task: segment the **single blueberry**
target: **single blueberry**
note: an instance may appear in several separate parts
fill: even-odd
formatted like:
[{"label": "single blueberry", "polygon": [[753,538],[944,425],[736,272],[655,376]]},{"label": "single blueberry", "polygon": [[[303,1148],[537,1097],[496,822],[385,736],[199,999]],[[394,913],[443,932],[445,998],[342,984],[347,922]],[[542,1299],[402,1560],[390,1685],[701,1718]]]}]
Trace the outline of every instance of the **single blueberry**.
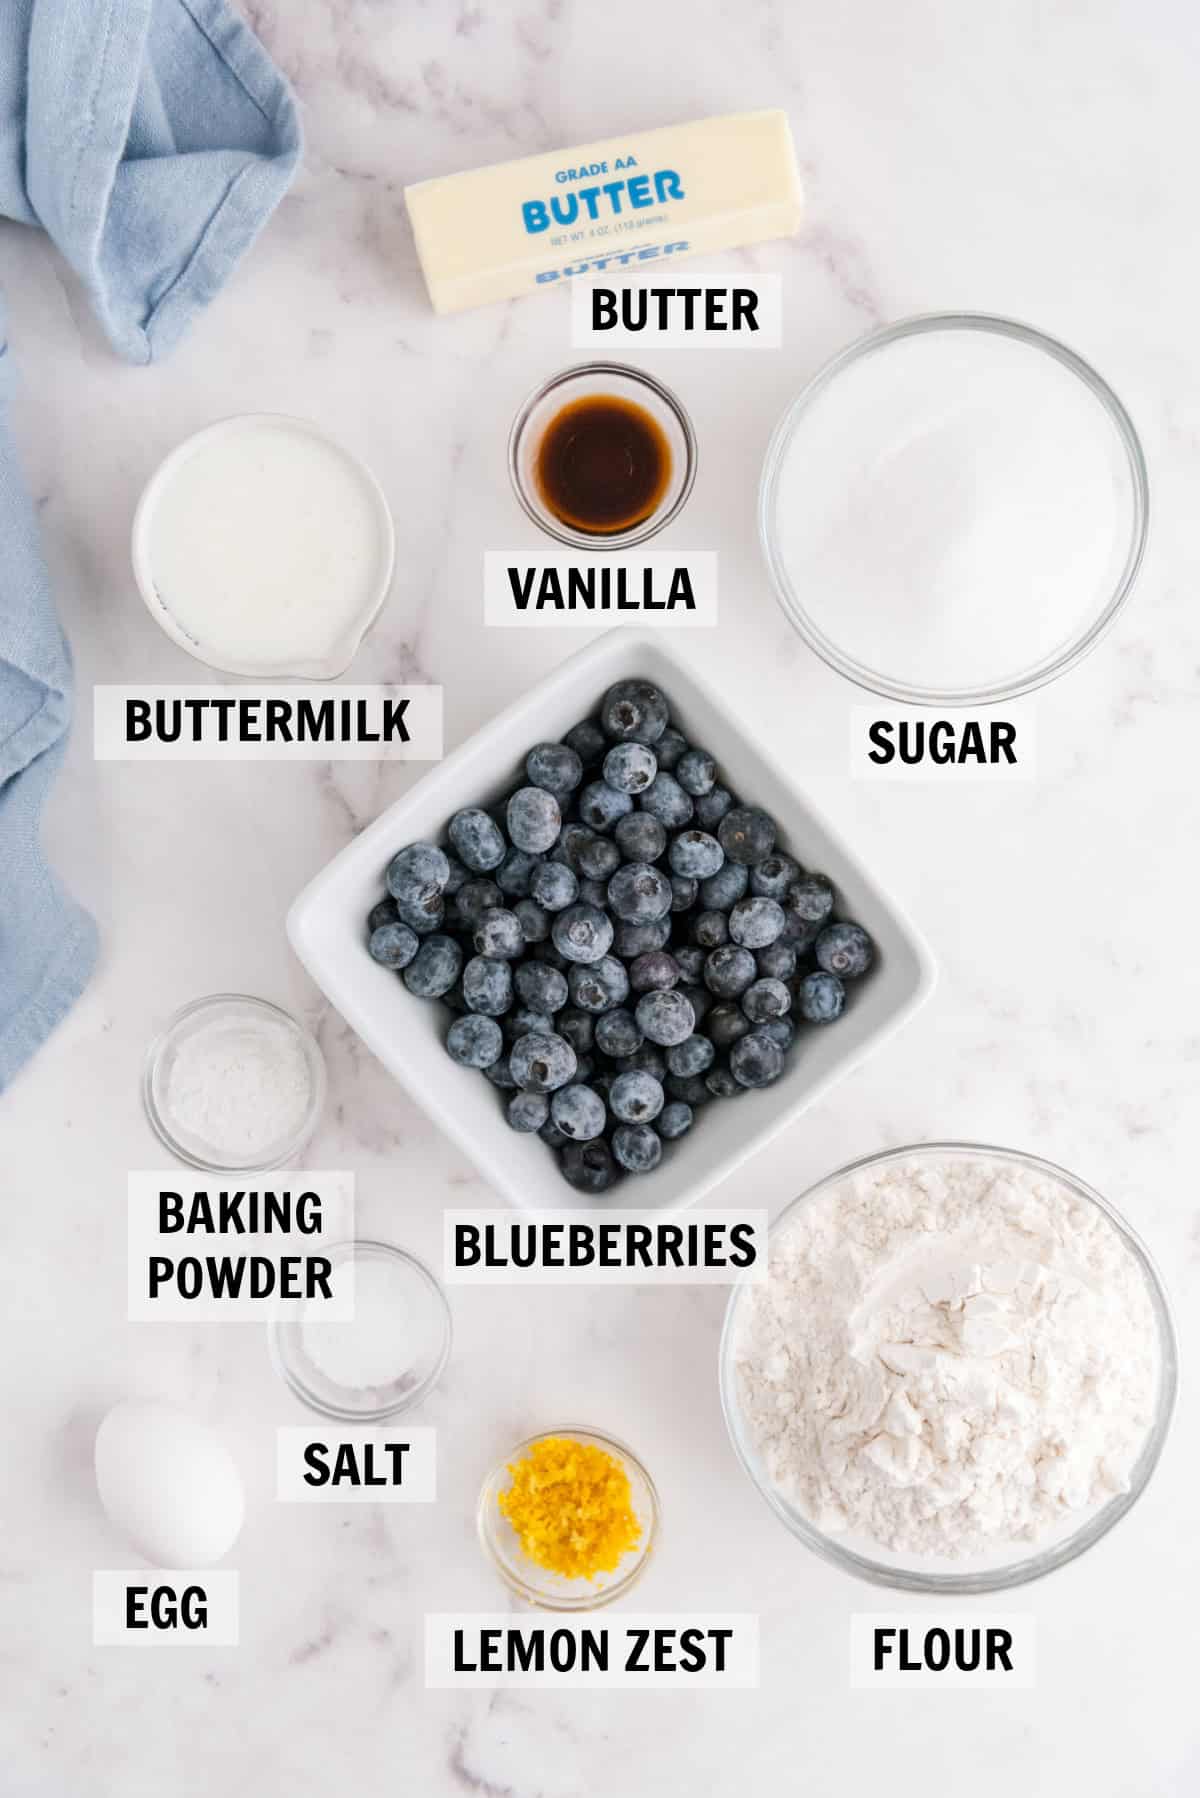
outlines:
[{"label": "single blueberry", "polygon": [[513,848],[509,850],[495,874],[495,879],[503,894],[513,899],[529,895],[531,877],[535,868],[541,865],[539,859],[525,850]]},{"label": "single blueberry", "polygon": [[756,963],[761,977],[784,980],[790,980],[796,973],[798,959],[795,947],[782,937],[756,951]]},{"label": "single blueberry", "polygon": [[572,1083],[555,1091],[550,1102],[551,1116],[554,1125],[564,1138],[578,1142],[592,1141],[602,1135],[607,1120],[606,1107],[603,1098],[590,1087],[577,1083]]},{"label": "single blueberry", "polygon": [[629,979],[625,967],[617,957],[606,955],[591,964],[576,963],[570,967],[567,975],[570,995],[573,1005],[584,1012],[592,1014],[601,1014],[623,1003],[630,991]]},{"label": "single blueberry", "polygon": [[595,1043],[598,1050],[614,1058],[629,1056],[635,1054],[645,1040],[632,1012],[622,1007],[615,1007],[598,1016],[595,1027]]},{"label": "single blueberry", "polygon": [[549,1092],[565,1085],[576,1075],[577,1057],[569,1042],[554,1032],[530,1032],[520,1038],[514,1046],[509,1059],[510,1069],[519,1086],[528,1091]]},{"label": "single blueberry", "polygon": [[582,781],[583,764],[579,753],[567,744],[546,742],[535,746],[526,757],[526,775],[531,785],[547,790],[560,799],[570,794]]},{"label": "single blueberry", "polygon": [[552,848],[559,836],[563,824],[558,799],[543,787],[528,786],[518,790],[508,802],[506,812],[508,836],[515,847],[528,853],[544,853]]},{"label": "single blueberry", "polygon": [[679,731],[672,726],[668,726],[661,736],[655,742],[654,749],[659,769],[672,772],[688,748],[687,741]]},{"label": "single blueberry", "polygon": [[434,888],[428,887],[417,893],[403,893],[393,899],[398,918],[419,935],[426,935],[441,928],[445,915],[445,906],[442,893]]},{"label": "single blueberry", "polygon": [[624,923],[649,924],[665,917],[671,910],[673,896],[669,881],[661,871],[651,865],[642,863],[624,863],[613,875],[608,884],[607,892],[610,909]]},{"label": "single blueberry", "polygon": [[694,806],[692,798],[679,784],[674,775],[661,771],[641,796],[640,803],[643,811],[656,818],[667,830],[679,830],[691,822]]},{"label": "single blueberry", "polygon": [[757,968],[753,955],[743,946],[729,944],[713,950],[705,963],[704,980],[710,991],[720,999],[738,998],[756,978]]},{"label": "single blueberry", "polygon": [[665,947],[671,936],[671,919],[669,914],[649,924],[637,924],[619,923],[614,934],[614,952],[625,961],[632,961],[645,952]]},{"label": "single blueberry", "polygon": [[700,903],[704,909],[727,912],[745,895],[749,881],[749,870],[743,865],[733,862],[727,862],[700,884]]},{"label": "single blueberry", "polygon": [[703,750],[694,748],[688,750],[680,759],[675,770],[676,777],[683,788],[695,798],[702,797],[712,792],[716,783],[716,765],[713,757]]},{"label": "single blueberry", "polygon": [[509,1092],[517,1091],[517,1084],[510,1071],[507,1056],[502,1056],[502,1058],[484,1070],[485,1078],[499,1090]]},{"label": "single blueberry", "polygon": [[785,895],[788,909],[807,924],[825,925],[833,909],[835,898],[833,886],[824,875],[814,873],[799,876],[788,888]]},{"label": "single blueberry", "polygon": [[526,945],[542,944],[548,939],[550,932],[550,914],[531,898],[521,898],[514,904],[513,911],[520,924]]},{"label": "single blueberry", "polygon": [[402,977],[408,990],[418,997],[433,998],[442,996],[455,984],[463,967],[462,951],[456,941],[445,935],[433,935],[424,939],[414,958],[403,971]]},{"label": "single blueberry", "polygon": [[751,1025],[739,1005],[727,1003],[714,1006],[704,1020],[705,1033],[719,1051],[727,1049],[751,1030]]},{"label": "single blueberry", "polygon": [[856,978],[866,973],[874,958],[873,944],[867,933],[855,923],[835,923],[824,929],[816,941],[815,954],[818,965],[824,972],[836,975],[842,979]]},{"label": "single blueberry", "polygon": [[664,1103],[664,1094],[661,1082],[652,1075],[641,1071],[631,1071],[619,1075],[613,1082],[608,1097],[609,1108],[620,1121],[633,1124],[648,1123],[660,1113]]},{"label": "single blueberry", "polygon": [[404,923],[396,921],[382,924],[372,931],[368,945],[370,956],[382,966],[396,970],[406,968],[418,953],[419,939],[416,933]]},{"label": "single blueberry", "polygon": [[578,893],[578,878],[569,866],[556,862],[541,862],[534,867],[530,879],[530,894],[533,900],[547,912],[557,912],[574,902]]},{"label": "single blueberry", "polygon": [[666,1064],[670,1073],[683,1077],[690,1077],[702,1074],[712,1065],[715,1058],[715,1050],[712,1042],[706,1036],[693,1034],[682,1042],[669,1047],[666,1052]]},{"label": "single blueberry", "polygon": [[669,990],[677,985],[681,977],[681,971],[678,963],[673,955],[664,950],[647,951],[635,959],[629,969],[629,982],[633,991],[638,993]]},{"label": "single blueberry", "polygon": [[600,712],[600,724],[609,739],[652,745],[662,736],[669,724],[669,712],[666,699],[656,687],[644,680],[628,679],[616,683],[605,695]]},{"label": "single blueberry", "polygon": [[633,807],[633,801],[628,794],[619,791],[601,779],[592,782],[584,788],[579,801],[579,814],[585,825],[597,832],[607,832],[612,830],[620,818],[629,813]]},{"label": "single blueberry", "polygon": [[524,962],[514,970],[514,981],[517,994],[525,1005],[546,1014],[557,1012],[568,1003],[568,983],[563,973],[540,962],[530,960]]},{"label": "single blueberry", "polygon": [[549,1103],[546,1097],[539,1092],[521,1091],[514,1095],[507,1105],[507,1119],[513,1129],[523,1133],[539,1132],[549,1119]]},{"label": "single blueberry", "polygon": [[693,944],[707,950],[715,950],[728,942],[729,933],[728,919],[724,911],[717,910],[705,910],[692,914],[690,929]]},{"label": "single blueberry", "polygon": [[796,1028],[790,1016],[770,1020],[756,1027],[771,1039],[785,1054],[791,1046],[796,1036]]},{"label": "single blueberry", "polygon": [[613,923],[598,907],[585,904],[574,904],[556,915],[552,927],[552,939],[556,947],[569,961],[587,963],[598,961],[607,954],[613,939]]},{"label": "single blueberry", "polygon": [[799,865],[789,856],[777,851],[763,860],[752,871],[750,877],[750,891],[752,895],[771,898],[782,902],[790,888],[801,876]]},{"label": "single blueberry", "polygon": [[643,811],[633,811],[618,820],[614,830],[614,839],[623,858],[628,861],[651,863],[657,861],[667,849],[667,831],[658,819]]},{"label": "single blueberry", "polygon": [[734,796],[724,787],[716,787],[709,793],[698,797],[695,802],[695,819],[697,824],[706,830],[715,831],[723,819],[735,804]]},{"label": "single blueberry", "polygon": [[751,897],[740,900],[731,910],[729,922],[730,936],[734,942],[750,949],[763,948],[777,940],[783,931],[786,922],[783,908],[776,900],[765,897]]},{"label": "single blueberry", "polygon": [[563,741],[565,746],[572,750],[580,759],[582,766],[586,768],[601,760],[607,747],[607,739],[597,720],[587,719],[576,725],[566,732]]},{"label": "single blueberry", "polygon": [[594,833],[585,825],[575,822],[565,824],[557,844],[551,853],[551,862],[562,863],[578,876],[579,872],[578,855],[583,845],[592,839]]},{"label": "single blueberry", "polygon": [[582,845],[577,856],[580,875],[587,881],[606,882],[621,864],[621,852],[614,841],[604,836],[593,836],[587,843]]},{"label": "single blueberry", "polygon": [[540,1140],[555,1151],[559,1150],[567,1146],[570,1139],[556,1126],[552,1117],[537,1131]]},{"label": "single blueberry", "polygon": [[695,878],[672,873],[670,877],[672,892],[672,911],[677,914],[689,912],[697,903],[699,881]]},{"label": "single blueberry", "polygon": [[745,1090],[728,1068],[722,1066],[711,1069],[704,1077],[704,1083],[712,1097],[719,1098],[726,1098],[738,1096]]},{"label": "single blueberry", "polygon": [[682,945],[671,950],[682,979],[691,986],[702,982],[704,965],[707,953],[703,947],[696,945]]},{"label": "single blueberry", "polygon": [[596,1194],[606,1191],[614,1185],[619,1175],[607,1143],[600,1139],[584,1143],[571,1143],[561,1152],[560,1167],[564,1177],[571,1186],[585,1193]]},{"label": "single blueberry", "polygon": [[497,906],[484,912],[473,934],[474,946],[477,954],[507,960],[515,959],[523,954],[526,943],[521,921],[514,912]]},{"label": "single blueberry", "polygon": [[770,855],[775,842],[776,828],[772,819],[757,807],[738,806],[726,813],[718,827],[718,838],[729,860],[751,866],[757,864]]},{"label": "single blueberry", "polygon": [[752,983],[742,995],[741,1002],[745,1015],[753,1024],[762,1024],[785,1015],[791,1008],[792,996],[788,987],[782,980],[770,978],[759,978]]},{"label": "single blueberry", "polygon": [[462,972],[463,990],[466,1001],[472,1011],[495,1017],[503,1015],[511,1006],[513,997],[513,978],[510,962],[477,955],[468,961]]},{"label": "single blueberry", "polygon": [[368,935],[387,924],[392,924],[397,921],[398,915],[393,901],[390,896],[380,901],[373,906],[367,916],[367,925]]},{"label": "single blueberry", "polygon": [[678,875],[697,880],[706,880],[717,875],[725,860],[724,852],[716,838],[704,831],[690,828],[677,834],[670,846],[669,859],[672,870]]},{"label": "single blueberry", "polygon": [[591,879],[584,879],[579,884],[579,902],[596,907],[601,910],[605,910],[607,906],[607,882],[603,880]]},{"label": "single blueberry", "polygon": [[685,1102],[675,1100],[665,1106],[656,1123],[656,1128],[660,1138],[670,1141],[683,1137],[692,1126],[694,1115],[692,1107]]},{"label": "single blueberry", "polygon": [[677,991],[647,993],[639,1000],[635,1014],[639,1027],[650,1041],[665,1047],[680,1043],[693,1034],[696,1020],[693,1007],[685,995]]},{"label": "single blueberry", "polygon": [[612,1152],[618,1164],[630,1173],[641,1174],[650,1172],[658,1165],[662,1155],[662,1143],[654,1129],[645,1124],[623,1124],[614,1131],[612,1142]]},{"label": "single blueberry", "polygon": [[485,1070],[500,1058],[503,1048],[502,1030],[494,1019],[480,1015],[470,1014],[458,1018],[451,1024],[446,1041],[447,1050],[452,1059],[461,1066]]},{"label": "single blueberry", "polygon": [[450,878],[450,865],[446,855],[441,849],[427,842],[418,842],[401,849],[388,865],[386,876],[387,889],[394,899],[403,895],[418,896],[430,888],[439,893],[443,892]]},{"label": "single blueberry", "polygon": [[495,821],[479,808],[467,808],[456,813],[449,823],[448,834],[453,847],[462,863],[474,872],[485,873],[497,867],[503,861],[507,847],[503,833]]},{"label": "single blueberry", "polygon": [[633,741],[617,743],[608,751],[603,764],[604,780],[615,789],[630,795],[640,794],[652,783],[659,769],[654,752],[644,744]]},{"label": "single blueberry", "polygon": [[734,1044],[730,1052],[730,1070],[739,1084],[749,1088],[761,1088],[773,1083],[782,1073],[785,1065],[783,1049],[764,1032],[752,1031]]},{"label": "single blueberry", "polygon": [[796,999],[800,1014],[808,1023],[821,1024],[833,1022],[842,1014],[845,1004],[845,989],[841,979],[835,974],[827,972],[815,972],[806,976],[798,983]]}]

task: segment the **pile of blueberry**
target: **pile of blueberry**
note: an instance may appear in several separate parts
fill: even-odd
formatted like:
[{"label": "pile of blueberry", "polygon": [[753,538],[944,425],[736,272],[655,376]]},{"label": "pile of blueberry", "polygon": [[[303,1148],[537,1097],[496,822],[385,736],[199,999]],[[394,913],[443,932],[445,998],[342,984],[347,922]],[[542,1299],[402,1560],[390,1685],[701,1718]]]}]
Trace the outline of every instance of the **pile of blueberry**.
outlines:
[{"label": "pile of blueberry", "polygon": [[442,1000],[456,1015],[445,1043],[456,1063],[482,1071],[504,1096],[512,1128],[537,1133],[558,1155],[564,1177],[581,1192],[603,1193],[624,1173],[649,1173],[661,1160],[664,1144],[687,1133],[699,1106],[775,1082],[801,1022],[825,1026],[842,1015],[848,985],[872,966],[872,941],[858,924],[833,920],[835,894],[828,880],[777,849],[773,819],[722,787],[713,758],[673,729],[665,696],[645,680],[623,680],[606,693],[598,716],[529,751],[523,783],[497,806],[460,810],[447,826],[445,847],[419,842],[399,851],[385,872],[388,894],[369,914],[369,953],[419,997]]}]

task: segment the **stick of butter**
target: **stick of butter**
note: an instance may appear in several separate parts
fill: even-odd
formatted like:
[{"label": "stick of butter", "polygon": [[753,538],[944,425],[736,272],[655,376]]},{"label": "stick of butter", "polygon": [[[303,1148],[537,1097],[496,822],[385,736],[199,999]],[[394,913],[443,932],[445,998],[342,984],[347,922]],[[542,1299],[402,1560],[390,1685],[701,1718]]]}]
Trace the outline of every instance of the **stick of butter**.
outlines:
[{"label": "stick of butter", "polygon": [[795,233],[801,217],[801,190],[790,126],[783,111],[773,110],[710,119],[646,131],[419,183],[404,191],[431,303],[442,314],[525,294],[578,275],[638,267],[696,252],[712,252]]}]

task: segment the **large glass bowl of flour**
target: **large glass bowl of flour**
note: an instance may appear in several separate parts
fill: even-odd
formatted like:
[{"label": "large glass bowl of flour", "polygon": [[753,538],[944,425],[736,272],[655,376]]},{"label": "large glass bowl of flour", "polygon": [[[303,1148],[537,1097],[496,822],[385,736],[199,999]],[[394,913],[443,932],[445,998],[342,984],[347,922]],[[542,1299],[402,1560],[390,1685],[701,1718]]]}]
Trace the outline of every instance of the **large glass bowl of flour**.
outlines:
[{"label": "large glass bowl of flour", "polygon": [[911,704],[988,704],[1035,689],[1070,669],[1097,643],[1128,597],[1142,559],[1149,517],[1145,461],[1129,415],[1101,377],[1068,347],[1025,325],[985,315],[946,314],[917,317],[878,331],[841,352],[809,382],[780,421],[767,451],[760,492],[760,534],[777,598],[798,632],[830,666],[861,686]]},{"label": "large glass bowl of flour", "polygon": [[1028,1154],[974,1144],[942,1143],[900,1148],[841,1168],[787,1206],[771,1226],[768,1282],[740,1284],[731,1294],[720,1349],[720,1391],[727,1427],[740,1462],[776,1516],[807,1546],[842,1569],[880,1585],[943,1594],[993,1592],[1038,1579],[1096,1544],[1134,1506],[1158,1461],[1169,1429],[1177,1386],[1177,1348],[1167,1296],[1146,1247],[1109,1204],[1072,1174]]}]

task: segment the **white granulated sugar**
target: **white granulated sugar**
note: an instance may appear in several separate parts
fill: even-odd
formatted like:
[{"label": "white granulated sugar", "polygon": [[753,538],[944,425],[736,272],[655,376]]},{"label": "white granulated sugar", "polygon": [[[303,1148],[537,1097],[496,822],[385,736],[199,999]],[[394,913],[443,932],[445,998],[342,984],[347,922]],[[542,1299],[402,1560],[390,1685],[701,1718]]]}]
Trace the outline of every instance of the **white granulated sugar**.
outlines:
[{"label": "white granulated sugar", "polygon": [[991,331],[943,330],[896,340],[843,367],[812,400],[782,458],[773,510],[778,553],[800,602],[821,634],[860,666],[919,689],[959,690],[1012,680],[1062,652],[1092,623],[1117,588],[1132,530],[1132,488],[1124,446],[1102,403],[1074,373],[1037,347]]},{"label": "white granulated sugar", "polygon": [[177,1044],[167,1073],[164,1102],[173,1129],[182,1139],[205,1146],[227,1160],[242,1157],[252,1163],[295,1137],[304,1124],[312,1092],[312,1077],[303,1047],[287,1024],[268,1018],[230,1017],[203,1022]]},{"label": "white granulated sugar", "polygon": [[802,1207],[772,1245],[768,1283],[747,1289],[735,1354],[743,1416],[768,1474],[784,1498],[824,1532],[860,1535],[896,1553],[957,1558],[1041,1540],[1125,1489],[1153,1418],[1158,1376],[1157,1335],[1149,1291],[1140,1267],[1103,1214],[1054,1177],[1013,1164],[964,1156],[896,1162],[861,1171]]}]

